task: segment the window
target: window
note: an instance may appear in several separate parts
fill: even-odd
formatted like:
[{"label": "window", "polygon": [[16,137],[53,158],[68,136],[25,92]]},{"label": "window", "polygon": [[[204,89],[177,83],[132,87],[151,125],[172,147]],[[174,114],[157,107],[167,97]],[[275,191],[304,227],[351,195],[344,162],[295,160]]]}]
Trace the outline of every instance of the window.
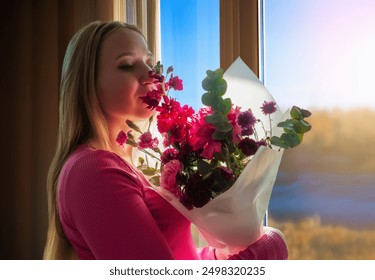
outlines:
[{"label": "window", "polygon": [[197,109],[202,105],[200,100],[203,90],[201,87],[201,81],[206,77],[206,69],[214,70],[220,67],[219,40],[219,0],[207,0],[203,1],[195,0],[176,1],[170,0],[161,0],[160,6],[161,20],[161,46],[162,51],[161,55],[164,68],[173,65],[175,70],[174,74],[179,76],[183,80],[184,90],[182,93],[177,93],[173,96],[183,104],[188,104]]},{"label": "window", "polygon": [[375,85],[373,81],[373,67],[375,63],[375,1],[339,0],[324,1],[294,0],[283,1],[273,0],[264,0],[265,38],[265,53],[264,76],[266,86],[284,110],[294,104],[307,108],[313,113],[311,120],[313,128],[299,148],[285,152],[269,207],[270,226],[278,227],[285,233],[289,243],[291,259],[375,259],[375,253],[375,150],[372,143],[375,135],[371,122],[375,119]]}]

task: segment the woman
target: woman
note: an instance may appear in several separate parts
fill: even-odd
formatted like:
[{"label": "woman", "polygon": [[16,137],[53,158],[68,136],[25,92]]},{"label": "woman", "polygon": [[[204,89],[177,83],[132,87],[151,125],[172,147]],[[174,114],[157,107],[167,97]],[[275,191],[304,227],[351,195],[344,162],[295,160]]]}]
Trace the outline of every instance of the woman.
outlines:
[{"label": "woman", "polygon": [[80,30],[72,39],[67,49],[63,65],[60,92],[60,118],[57,150],[49,172],[48,181],[49,213],[49,227],[44,259],[53,259],[223,259],[283,259],[287,258],[287,248],[282,235],[275,230],[270,231],[254,244],[238,254],[231,256],[227,256],[211,248],[195,249],[190,232],[190,223],[160,196],[148,187],[148,182],[131,164],[132,147],[120,148],[116,142],[117,132],[129,130],[124,120],[129,119],[136,121],[147,120],[151,113],[139,97],[143,96],[153,88],[153,80],[148,74],[153,62],[144,37],[135,27],[119,22],[94,22]]}]

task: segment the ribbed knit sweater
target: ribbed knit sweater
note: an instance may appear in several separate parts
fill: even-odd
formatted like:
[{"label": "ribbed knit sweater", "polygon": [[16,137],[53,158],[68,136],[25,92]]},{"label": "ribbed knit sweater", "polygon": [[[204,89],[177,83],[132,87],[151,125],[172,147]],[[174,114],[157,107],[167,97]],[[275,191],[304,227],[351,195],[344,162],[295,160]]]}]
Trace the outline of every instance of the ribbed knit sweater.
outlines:
[{"label": "ribbed knit sweater", "polygon": [[[143,175],[115,153],[103,150],[96,150],[86,145],[81,145],[67,160],[60,174],[58,185],[58,204],[59,214],[63,230],[69,240],[72,244],[80,259],[117,259],[130,260],[146,259],[151,260],[188,259],[192,260],[201,259],[215,259],[214,249],[208,247],[197,249],[194,244],[191,234],[189,221],[184,217],[172,206],[149,187],[149,183]],[[243,251],[228,259],[286,259],[288,254],[285,242],[277,233],[271,232]]]}]

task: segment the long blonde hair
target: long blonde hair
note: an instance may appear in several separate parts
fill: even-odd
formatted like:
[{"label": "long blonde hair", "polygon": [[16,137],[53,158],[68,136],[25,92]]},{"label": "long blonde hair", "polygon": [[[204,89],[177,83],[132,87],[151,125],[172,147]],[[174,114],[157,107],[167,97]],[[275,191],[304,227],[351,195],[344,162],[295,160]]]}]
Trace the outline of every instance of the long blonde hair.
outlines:
[{"label": "long blonde hair", "polygon": [[96,76],[98,64],[98,58],[103,41],[111,32],[121,29],[130,29],[138,32],[143,36],[135,26],[120,22],[115,21],[105,22],[96,21],[86,26],[80,30],[74,35],[69,44],[66,51],[63,63],[60,86],[59,113],[59,123],[57,143],[57,148],[49,170],[47,181],[48,210],[49,214],[49,225],[43,259],[72,259],[77,257],[71,244],[66,237],[62,229],[59,217],[57,201],[57,189],[58,179],[62,168],[67,159],[77,147],[78,145],[86,143],[91,139],[95,138],[100,146],[104,148],[110,149],[110,144],[107,124],[106,122],[98,100],[96,90]]}]

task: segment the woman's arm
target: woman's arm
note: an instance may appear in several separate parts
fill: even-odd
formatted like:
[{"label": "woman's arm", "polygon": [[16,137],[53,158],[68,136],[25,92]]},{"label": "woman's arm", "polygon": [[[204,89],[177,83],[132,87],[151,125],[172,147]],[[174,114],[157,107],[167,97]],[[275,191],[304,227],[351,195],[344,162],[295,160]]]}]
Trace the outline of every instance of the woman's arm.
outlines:
[{"label": "woman's arm", "polygon": [[66,190],[60,201],[69,221],[79,232],[96,259],[173,259],[173,255],[163,235],[145,203],[142,188],[135,173],[123,168],[120,158],[103,151],[97,151],[79,159],[71,169],[66,180]]},{"label": "woman's arm", "polygon": [[285,238],[283,234],[279,230],[265,226],[264,231],[264,235],[258,240],[254,243],[249,246],[244,250],[236,254],[229,256],[221,251],[215,249],[211,247],[206,247],[201,249],[198,253],[201,259],[210,260],[216,260],[214,259],[223,260],[284,260],[288,259],[288,250]]}]

